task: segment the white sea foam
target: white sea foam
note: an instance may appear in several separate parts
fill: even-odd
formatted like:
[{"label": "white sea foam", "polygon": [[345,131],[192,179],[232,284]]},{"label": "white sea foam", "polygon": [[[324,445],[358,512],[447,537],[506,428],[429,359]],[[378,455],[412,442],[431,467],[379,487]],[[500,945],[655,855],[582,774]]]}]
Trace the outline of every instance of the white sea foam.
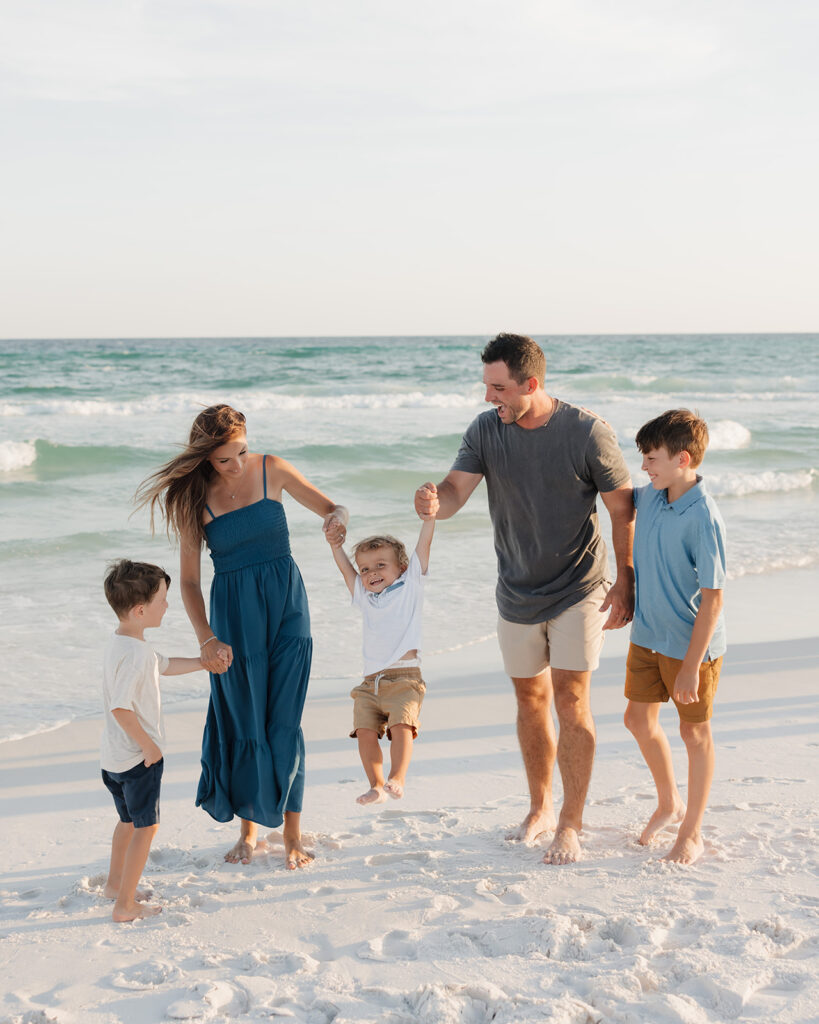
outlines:
[{"label": "white sea foam", "polygon": [[36,450],[33,442],[25,442],[3,441],[0,445],[0,472],[11,472],[28,466],[34,463],[36,459]]},{"label": "white sea foam", "polygon": [[759,473],[716,473],[708,475],[708,489],[712,494],[720,496],[743,496],[759,493],[779,493],[810,488],[819,473],[814,469],[789,472],[766,471]]},{"label": "white sea foam", "polygon": [[732,420],[719,420],[709,425],[709,449],[714,450],[735,450],[748,447],[751,441],[751,431],[740,423]]},{"label": "white sea foam", "polygon": [[[474,394],[426,393],[417,390],[406,392],[349,393],[338,395],[296,395],[271,392],[247,393],[233,400],[246,412],[273,409],[278,411],[368,409],[431,408],[469,408],[481,404],[481,399]],[[225,401],[225,393],[177,393],[146,397],[138,400],[115,402],[104,399],[57,399],[0,403],[0,417],[52,415],[63,415],[83,417],[128,417],[162,413],[189,413],[193,409]]]}]

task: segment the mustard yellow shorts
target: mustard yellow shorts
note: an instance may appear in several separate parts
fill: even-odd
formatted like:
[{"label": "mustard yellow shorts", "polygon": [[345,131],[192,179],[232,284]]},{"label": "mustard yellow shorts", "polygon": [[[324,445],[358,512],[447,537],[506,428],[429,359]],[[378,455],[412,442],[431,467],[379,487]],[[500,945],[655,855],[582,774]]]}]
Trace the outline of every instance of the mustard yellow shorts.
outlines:
[{"label": "mustard yellow shorts", "polygon": [[389,669],[365,677],[364,681],[350,692],[354,702],[354,726],[350,736],[355,737],[358,729],[370,729],[376,731],[380,740],[386,731],[387,737],[391,739],[391,727],[401,724],[412,727],[413,739],[418,735],[420,709],[423,702],[426,687],[419,668],[415,667]]},{"label": "mustard yellow shorts", "polygon": [[656,703],[674,700],[681,720],[690,723],[701,723],[710,720],[721,669],[722,657],[703,662],[699,671],[698,703],[682,704],[673,699],[673,690],[676,677],[682,666],[682,661],[631,643],[629,647],[626,670],[625,695],[629,700],[641,703]]}]

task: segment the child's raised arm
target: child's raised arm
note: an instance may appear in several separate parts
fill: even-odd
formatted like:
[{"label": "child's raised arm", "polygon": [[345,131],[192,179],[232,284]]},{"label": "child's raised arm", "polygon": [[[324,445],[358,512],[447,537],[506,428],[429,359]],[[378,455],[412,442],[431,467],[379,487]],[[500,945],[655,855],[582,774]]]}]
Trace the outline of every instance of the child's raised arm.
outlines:
[{"label": "child's raised arm", "polygon": [[428,568],[431,546],[435,525],[435,518],[430,518],[423,521],[415,551],[420,564],[422,573],[426,574]]},{"label": "child's raised arm", "polygon": [[334,559],[344,579],[351,594],[355,592],[355,583],[358,573],[345,552],[343,548],[343,537],[338,533],[331,535],[328,531],[325,535],[332,549]]}]

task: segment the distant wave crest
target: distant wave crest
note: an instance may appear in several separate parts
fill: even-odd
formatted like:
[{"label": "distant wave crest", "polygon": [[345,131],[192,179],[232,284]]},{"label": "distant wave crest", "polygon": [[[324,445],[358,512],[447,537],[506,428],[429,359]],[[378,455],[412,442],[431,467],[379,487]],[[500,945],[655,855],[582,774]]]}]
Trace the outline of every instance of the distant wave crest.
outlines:
[{"label": "distant wave crest", "polygon": [[719,496],[743,496],[758,493],[780,493],[812,487],[819,474],[814,468],[789,472],[766,471],[759,473],[717,473],[708,475],[708,490],[713,494]]},{"label": "distant wave crest", "polygon": [[0,472],[12,472],[24,468],[33,464],[38,456],[34,442],[28,442],[2,441],[0,445]]},{"label": "distant wave crest", "polygon": [[737,450],[747,447],[751,441],[751,431],[740,423],[732,420],[719,420],[709,425],[709,450]]}]

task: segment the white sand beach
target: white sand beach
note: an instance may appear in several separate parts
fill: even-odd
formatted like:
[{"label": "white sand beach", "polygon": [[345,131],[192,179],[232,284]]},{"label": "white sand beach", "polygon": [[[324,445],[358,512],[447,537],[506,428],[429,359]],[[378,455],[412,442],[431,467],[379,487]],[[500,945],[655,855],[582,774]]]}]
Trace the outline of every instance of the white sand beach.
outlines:
[{"label": "white sand beach", "polygon": [[[622,724],[623,636],[611,637],[592,687],[599,746],[584,830],[585,859],[575,866],[543,866],[541,844],[525,847],[505,841],[504,830],[525,814],[525,787],[514,727],[514,702],[493,641],[425,660],[428,694],[405,799],[366,809],[353,802],[364,784],[354,744],[349,738],[349,680],[339,680],[336,695],[309,697],[304,723],[308,754],[304,823],[317,861],[306,870],[287,873],[275,832],[270,847],[245,867],[222,862],[237,825],[217,825],[193,805],[204,702],[170,706],[161,827],[144,876],[165,911],[152,920],[114,926],[101,892],[115,814],[97,771],[99,719],[78,720],[60,729],[0,745],[3,990],[1,1024],[144,1024],[176,1020],[255,1023],[280,1018],[317,1024],[360,1022],[497,1022],[703,1024],[714,1021],[803,1022],[819,1020],[819,861],[815,787],[819,778],[819,645],[815,625],[816,571],[799,571],[734,580],[728,591],[729,649],[715,711],[716,776],[705,824],[706,855],[691,868],[664,865],[658,848],[644,849],[634,841],[652,808],[652,784],[635,743]],[[663,712],[682,785],[686,768],[672,708]]]}]

